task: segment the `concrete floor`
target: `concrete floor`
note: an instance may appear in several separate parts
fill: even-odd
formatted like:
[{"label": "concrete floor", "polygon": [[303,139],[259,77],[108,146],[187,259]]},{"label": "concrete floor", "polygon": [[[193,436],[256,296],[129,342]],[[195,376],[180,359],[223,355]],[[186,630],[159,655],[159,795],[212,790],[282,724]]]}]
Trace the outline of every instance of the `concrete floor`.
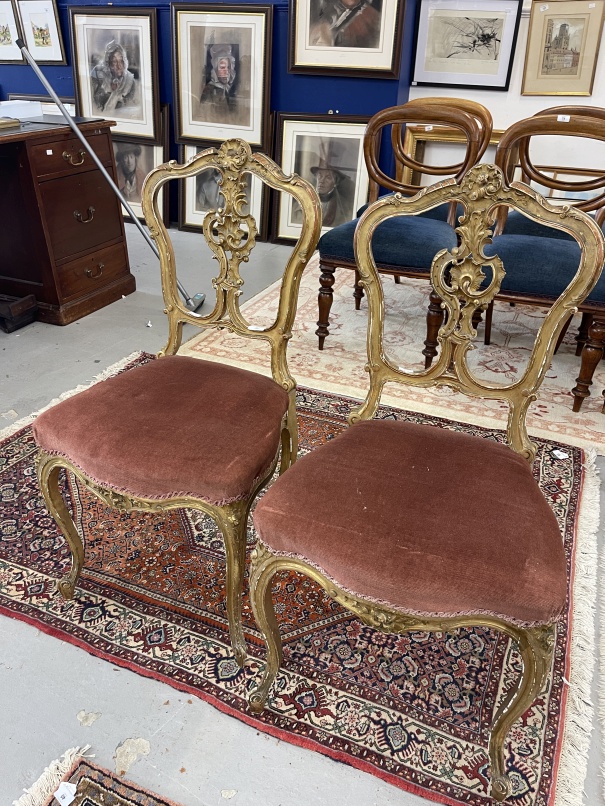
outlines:
[{"label": "concrete floor", "polygon": [[[230,801],[238,806],[311,806],[317,804],[379,806],[419,806],[427,801],[399,790],[370,775],[263,734],[222,713],[197,698],[183,695],[166,685],[121,669],[13,619],[1,618],[0,627],[0,805],[9,804],[37,779],[44,767],[71,746],[90,744],[98,764],[114,769],[116,749],[128,739],[138,739],[139,754],[128,769],[126,777],[184,806],[209,806]],[[166,334],[157,261],[134,226],[127,225],[131,266],[137,280],[137,292],[65,328],[36,323],[9,335],[0,332],[0,429],[42,407],[64,391],[91,380],[99,372],[134,351],[155,352],[163,346]],[[197,251],[201,236],[173,231],[180,279],[190,293],[212,292],[210,281],[217,265],[206,259],[202,267]],[[246,268],[246,297],[256,293],[279,276],[289,248],[259,243],[250,266]],[[583,802],[589,806],[601,803],[601,732],[596,721]],[[81,712],[100,715],[94,721],[84,718]],[[593,703],[598,694],[593,684]]]}]

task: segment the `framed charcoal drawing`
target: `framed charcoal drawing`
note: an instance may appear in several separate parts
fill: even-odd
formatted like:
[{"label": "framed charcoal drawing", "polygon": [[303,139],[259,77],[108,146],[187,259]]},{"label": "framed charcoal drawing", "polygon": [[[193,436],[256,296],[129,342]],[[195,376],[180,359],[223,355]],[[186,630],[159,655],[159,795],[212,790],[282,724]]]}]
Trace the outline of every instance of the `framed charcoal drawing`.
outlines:
[{"label": "framed charcoal drawing", "polygon": [[[207,213],[220,207],[222,197],[219,184],[220,174],[216,169],[209,168],[198,175],[179,183],[179,229],[187,231],[201,231]],[[257,240],[268,240],[266,189],[260,180],[250,174],[246,174],[246,189],[247,203],[242,211],[254,217],[258,231]],[[183,145],[180,150],[179,158],[181,163],[187,162],[208,146],[194,145]]]},{"label": "framed charcoal drawing", "polygon": [[334,74],[383,78],[399,78],[403,21],[406,0],[290,0],[289,13],[290,26],[289,35],[289,72],[295,73]]},{"label": "framed charcoal drawing", "polygon": [[16,43],[21,36],[18,14],[13,0],[0,0],[0,64],[24,64],[25,60],[21,53],[20,49]]},{"label": "framed charcoal drawing", "polygon": [[252,145],[266,150],[270,145],[269,122],[271,38],[273,7],[266,5],[193,5],[172,3],[175,117],[176,138],[178,142],[215,141],[221,142],[231,137],[240,137]]},{"label": "framed charcoal drawing", "polygon": [[74,80],[78,114],[87,117],[101,117],[115,120],[114,134],[153,141],[159,143],[160,125],[159,85],[157,59],[157,32],[156,9],[149,8],[91,7],[69,7],[74,67]]},{"label": "framed charcoal drawing", "polygon": [[540,3],[533,1],[531,7],[522,89],[522,95],[591,96],[596,69],[604,15],[605,0],[578,1],[554,0],[548,3]]},{"label": "framed charcoal drawing", "polygon": [[46,65],[53,64],[67,64],[65,51],[60,29],[56,0],[17,0],[18,8],[27,49],[38,64]]},{"label": "framed charcoal drawing", "polygon": [[413,72],[413,85],[436,85],[497,90],[508,90],[523,0],[420,0],[416,33],[416,49]]},{"label": "framed charcoal drawing", "polygon": [[[322,233],[332,228],[355,218],[356,212],[368,199],[369,181],[363,154],[363,139],[368,118],[353,116],[335,116],[293,115],[279,113],[277,123],[278,138],[276,160],[286,174],[297,173],[316,187],[321,201],[323,221]],[[299,238],[302,226],[302,210],[290,196],[280,195],[275,198],[274,211],[273,241],[290,241]]]},{"label": "framed charcoal drawing", "polygon": [[[169,104],[163,104],[161,111],[161,122],[160,131],[162,142],[158,145],[145,140],[138,142],[134,141],[130,138],[124,140],[118,136],[112,136],[112,142],[116,167],[116,185],[139,219],[144,220],[141,202],[141,195],[143,182],[148,173],[154,168],[169,160]],[[168,227],[170,223],[169,216],[169,192],[163,187],[160,191],[160,203],[164,224]],[[129,213],[123,207],[123,214],[127,222],[131,220]]]}]

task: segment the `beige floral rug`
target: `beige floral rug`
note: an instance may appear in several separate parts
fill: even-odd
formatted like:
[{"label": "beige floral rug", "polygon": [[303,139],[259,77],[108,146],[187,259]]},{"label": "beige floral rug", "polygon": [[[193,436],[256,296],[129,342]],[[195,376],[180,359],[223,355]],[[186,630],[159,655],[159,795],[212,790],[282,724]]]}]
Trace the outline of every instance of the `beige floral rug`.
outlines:
[{"label": "beige floral rug", "polygon": [[[288,350],[288,358],[292,374],[300,385],[362,399],[367,392],[368,377],[365,371],[367,308],[364,299],[360,312],[354,309],[352,272],[344,269],[336,272],[330,330],[323,351],[318,350],[315,332],[318,315],[317,300],[319,284],[318,259],[316,254],[303,274],[296,322]],[[605,360],[596,370],[590,398],[585,399],[580,413],[573,413],[571,389],[579,372],[580,360],[575,354],[575,337],[579,323],[579,315],[571,325],[542,386],[540,398],[529,408],[528,425],[530,434],[584,447],[594,447],[605,455],[605,415],[602,411],[605,382]],[[480,325],[472,360],[478,371],[494,382],[507,382],[513,379],[525,365],[536,333],[545,311],[534,307],[497,303],[494,313],[491,346],[483,345],[483,329]],[[387,353],[399,366],[421,368],[423,364],[422,348],[425,335],[429,288],[425,281],[405,279],[398,285],[386,275],[383,279],[386,307],[385,338]],[[506,426],[507,406],[502,402],[477,400],[448,389],[414,389],[390,383],[383,394],[382,402],[418,412],[458,419],[471,424]],[[246,367],[269,374],[268,345],[260,340],[245,339],[223,331],[209,331],[195,336],[181,347],[180,353]],[[242,306],[251,324],[268,325],[273,319],[280,283],[275,283]]]}]

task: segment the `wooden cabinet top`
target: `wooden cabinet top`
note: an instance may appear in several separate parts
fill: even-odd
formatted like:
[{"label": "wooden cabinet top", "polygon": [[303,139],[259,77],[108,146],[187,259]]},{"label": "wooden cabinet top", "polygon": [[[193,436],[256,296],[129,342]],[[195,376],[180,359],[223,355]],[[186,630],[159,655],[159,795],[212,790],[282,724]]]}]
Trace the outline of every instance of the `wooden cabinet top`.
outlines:
[{"label": "wooden cabinet top", "polygon": [[[0,130],[0,145],[11,142],[28,141],[33,140],[46,141],[62,139],[66,136],[75,136],[67,123],[60,123],[61,118],[57,116],[43,116],[27,121],[23,121],[19,127],[4,129]],[[115,121],[102,119],[80,119],[76,120],[79,129],[85,136],[94,132],[106,130],[115,125]]]}]

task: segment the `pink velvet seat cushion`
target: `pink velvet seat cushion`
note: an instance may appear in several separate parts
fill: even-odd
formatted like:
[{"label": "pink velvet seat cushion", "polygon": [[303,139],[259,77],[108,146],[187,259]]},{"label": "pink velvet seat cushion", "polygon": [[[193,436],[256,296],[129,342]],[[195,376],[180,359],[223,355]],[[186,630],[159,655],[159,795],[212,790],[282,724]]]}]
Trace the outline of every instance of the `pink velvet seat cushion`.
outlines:
[{"label": "pink velvet seat cushion", "polygon": [[271,551],[304,559],[346,590],[367,599],[385,603],[396,610],[421,615],[485,614],[497,616],[521,625],[550,623],[563,612],[566,594],[566,564],[562,540],[555,516],[542,494],[527,462],[507,446],[489,440],[435,427],[393,421],[375,420],[355,424],[334,440],[304,456],[280,477],[258,503],[253,517],[259,538]]},{"label": "pink velvet seat cushion", "polygon": [[241,369],[188,357],[166,356],[106,380],[60,403],[39,416],[33,426],[36,443],[48,453],[64,456],[92,479],[105,486],[140,497],[162,499],[186,494],[214,504],[222,504],[241,499],[249,493],[255,481],[270,467],[279,447],[282,418],[288,407],[288,393],[272,379]]}]

